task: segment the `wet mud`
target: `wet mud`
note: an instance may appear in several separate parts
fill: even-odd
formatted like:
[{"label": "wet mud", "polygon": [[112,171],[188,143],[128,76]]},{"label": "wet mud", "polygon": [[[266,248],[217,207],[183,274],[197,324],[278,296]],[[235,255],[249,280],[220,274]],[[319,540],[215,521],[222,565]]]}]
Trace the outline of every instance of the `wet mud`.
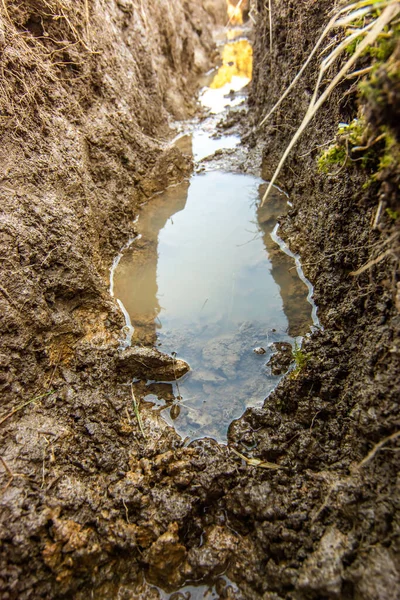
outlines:
[{"label": "wet mud", "polygon": [[[327,598],[395,600],[399,596],[398,407],[399,314],[396,236],[398,222],[383,214],[379,229],[372,229],[378,195],[384,192],[394,211],[398,200],[393,172],[369,189],[363,188],[366,174],[357,170],[324,177],[316,171],[317,146],[331,139],[338,121],[351,119],[357,102],[339,90],[325,106],[282,173],[280,184],[293,204],[280,220],[279,235],[301,258],[306,275],[312,283],[322,326],[302,346],[304,366],[281,382],[262,407],[250,408],[229,426],[227,446],[207,438],[186,443],[157,411],[156,398],[163,397],[170,406],[177,403],[169,383],[143,383],[155,403],[140,403],[140,424],[128,376],[121,375],[119,344],[124,317],[109,293],[108,270],[117,251],[136,234],[137,205],[192,171],[192,160],[167,140],[161,144],[156,139],[165,119],[160,98],[176,119],[193,110],[183,94],[187,47],[200,70],[207,71],[213,50],[209,32],[214,18],[199,12],[200,3],[162,3],[164,12],[126,0],[116,2],[107,18],[92,11],[86,32],[83,8],[73,32],[65,19],[48,19],[48,3],[11,3],[1,16],[8,53],[26,34],[28,47],[38,44],[42,27],[51,53],[56,39],[73,42],[62,68],[63,87],[39,80],[47,94],[36,97],[42,121],[21,122],[15,106],[1,113],[19,126],[4,133],[1,229],[2,262],[0,383],[2,387],[1,452],[0,590],[2,598],[147,598],[224,598],[240,600],[312,600]],[[226,119],[216,117],[219,131],[235,136],[245,127],[245,144],[216,153],[198,167],[202,172],[229,164],[235,171],[269,178],[306,103],[311,83],[307,78],[267,129],[257,129],[259,121],[280,95],[282,83],[297,71],[326,22],[332,3],[307,1],[275,5],[273,51],[269,56],[269,19],[265,3],[255,3],[254,71],[249,103],[232,107]],[[125,41],[116,58],[111,41],[101,56],[87,52],[105,30],[98,23],[111,23],[112,34]],[[392,240],[391,254],[356,278],[349,275],[371,259],[370,247]],[[132,62],[131,48],[142,47],[143,39],[151,39],[155,63],[142,67]],[[145,104],[136,96],[124,105],[127,72],[136,72]],[[19,99],[27,91],[19,88],[12,63],[8,62],[10,88]],[[285,346],[277,347],[271,368],[285,369]],[[387,119],[393,112],[369,105],[375,123]],[[32,76],[30,53],[23,55],[19,73]],[[386,102],[392,102],[391,83],[382,74]],[[72,109],[64,100],[79,97],[81,105]],[[150,74],[164,73],[160,89]],[[158,71],[155,60],[163,55],[169,58]],[[61,3],[54,2],[51,9],[58,15]],[[187,31],[186,45],[181,47],[182,31]],[[144,115],[133,123],[131,115]]]}]

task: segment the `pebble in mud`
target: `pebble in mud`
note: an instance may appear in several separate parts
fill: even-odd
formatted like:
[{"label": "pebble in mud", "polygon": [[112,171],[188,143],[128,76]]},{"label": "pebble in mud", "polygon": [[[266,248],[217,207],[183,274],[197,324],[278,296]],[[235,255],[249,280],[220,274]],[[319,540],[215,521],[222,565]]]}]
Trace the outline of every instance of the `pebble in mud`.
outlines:
[{"label": "pebble in mud", "polygon": [[253,352],[258,355],[262,355],[266,353],[266,350],[262,347],[257,347],[253,349]]},{"label": "pebble in mud", "polygon": [[152,378],[156,380],[167,381],[171,381],[183,377],[190,369],[189,365],[184,361],[176,358],[175,353],[170,356],[155,349],[138,346],[134,346],[123,351],[118,357],[118,369],[121,375],[148,379]]}]

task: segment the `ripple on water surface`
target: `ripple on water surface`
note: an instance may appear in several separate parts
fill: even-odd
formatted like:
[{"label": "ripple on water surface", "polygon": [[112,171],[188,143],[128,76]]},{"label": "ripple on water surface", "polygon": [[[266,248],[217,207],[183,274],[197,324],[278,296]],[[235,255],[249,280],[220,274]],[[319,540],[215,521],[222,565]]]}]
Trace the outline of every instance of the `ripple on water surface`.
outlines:
[{"label": "ripple on water surface", "polygon": [[[176,352],[190,364],[192,371],[178,384],[159,384],[149,382],[145,399],[153,404],[183,437],[195,438],[209,436],[225,442],[229,424],[248,407],[260,404],[276,385],[279,377],[271,375],[267,362],[272,353],[271,342],[293,341],[294,337],[306,334],[311,324],[311,306],[307,300],[308,290],[293,267],[293,260],[281,251],[270,235],[276,223],[276,218],[286,208],[286,199],[277,192],[261,210],[257,209],[260,192],[263,188],[262,180],[252,176],[215,172],[208,172],[167,190],[142,208],[138,223],[140,236],[124,254],[114,274],[114,294],[123,304],[135,329],[133,343],[157,344],[166,353]],[[254,353],[256,347],[265,348],[266,354]]]}]

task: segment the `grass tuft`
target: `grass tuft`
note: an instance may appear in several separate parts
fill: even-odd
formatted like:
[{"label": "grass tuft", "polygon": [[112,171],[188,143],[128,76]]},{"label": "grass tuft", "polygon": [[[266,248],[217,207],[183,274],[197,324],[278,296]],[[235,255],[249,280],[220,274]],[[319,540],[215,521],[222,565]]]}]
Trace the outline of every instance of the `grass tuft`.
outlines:
[{"label": "grass tuft", "polygon": [[[324,40],[330,31],[335,28],[345,28],[363,18],[363,25],[357,28],[348,36],[338,44],[320,64],[317,80],[309,106],[302,122],[289,143],[274,173],[261,202],[261,207],[270,193],[282,168],[294,146],[317,112],[336,87],[348,74],[357,61],[376,41],[381,34],[400,12],[400,3],[396,0],[386,0],[379,2],[365,1],[354,3],[343,8],[334,15],[321,35],[309,57],[292,82],[271,110],[261,122],[260,126],[264,124],[286,97],[297,82]],[[351,43],[357,38],[361,39],[351,56],[346,61],[323,92],[320,94],[320,86],[329,68],[341,57]]]}]

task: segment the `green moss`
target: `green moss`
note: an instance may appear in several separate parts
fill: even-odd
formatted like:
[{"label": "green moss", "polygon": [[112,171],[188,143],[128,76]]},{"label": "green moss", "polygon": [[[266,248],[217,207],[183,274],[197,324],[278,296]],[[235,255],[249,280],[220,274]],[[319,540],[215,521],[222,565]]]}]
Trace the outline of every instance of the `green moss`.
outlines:
[{"label": "green moss", "polygon": [[351,146],[356,147],[364,144],[368,131],[368,126],[362,116],[359,118],[354,119],[350,124],[340,123],[338,129],[338,135],[346,138]]},{"label": "green moss", "polygon": [[[396,46],[396,42],[400,32],[400,26],[396,24],[397,25],[386,26],[378,37],[374,44],[365,49],[361,56],[369,56],[380,62],[386,61],[393,52]],[[350,57],[354,54],[358,46],[365,36],[361,35],[351,41],[346,48],[346,52]],[[348,35],[351,35],[357,28],[362,29],[365,24],[362,19],[352,23],[351,29],[348,30]],[[377,18],[379,10],[371,14],[372,18]]]},{"label": "green moss", "polygon": [[373,177],[372,177],[368,179],[363,183],[362,188],[363,190],[367,190],[371,186],[374,181]]},{"label": "green moss", "polygon": [[379,38],[376,44],[368,48],[368,54],[372,57],[377,59],[377,61],[383,62],[387,60],[392,53],[395,47],[395,40],[393,35],[383,34]]},{"label": "green moss", "polygon": [[397,166],[399,162],[399,148],[395,138],[387,128],[382,128],[384,131],[385,138],[384,136],[385,143],[384,152],[379,161],[378,172],[386,169],[390,169]]},{"label": "green moss", "polygon": [[389,218],[395,221],[400,217],[400,213],[397,211],[395,211],[390,208],[386,208],[386,213],[388,214]]},{"label": "green moss", "polygon": [[295,367],[291,374],[292,379],[293,378],[297,377],[300,372],[305,368],[311,357],[310,353],[306,353],[297,342],[296,339],[294,345],[292,352],[295,363]]},{"label": "green moss", "polygon": [[[332,171],[332,166],[337,165],[344,166],[346,160],[353,161],[358,161],[362,167],[367,167],[374,158],[374,152],[368,149],[364,151],[361,150],[367,143],[369,135],[369,127],[362,116],[353,120],[350,124],[344,123],[339,124],[336,142],[321,154],[318,160],[318,170],[323,173],[328,173]],[[360,150],[363,154],[357,154]]]},{"label": "green moss", "polygon": [[354,54],[359,44],[362,40],[362,36],[358,36],[360,37],[355,38],[350,42],[349,43],[345,50],[348,55],[351,56]]},{"label": "green moss", "polygon": [[322,153],[318,160],[318,170],[322,173],[328,173],[332,171],[332,166],[337,165],[343,166],[346,160],[347,155],[344,147],[341,147],[335,144],[336,145],[331,146],[326,150]]}]

